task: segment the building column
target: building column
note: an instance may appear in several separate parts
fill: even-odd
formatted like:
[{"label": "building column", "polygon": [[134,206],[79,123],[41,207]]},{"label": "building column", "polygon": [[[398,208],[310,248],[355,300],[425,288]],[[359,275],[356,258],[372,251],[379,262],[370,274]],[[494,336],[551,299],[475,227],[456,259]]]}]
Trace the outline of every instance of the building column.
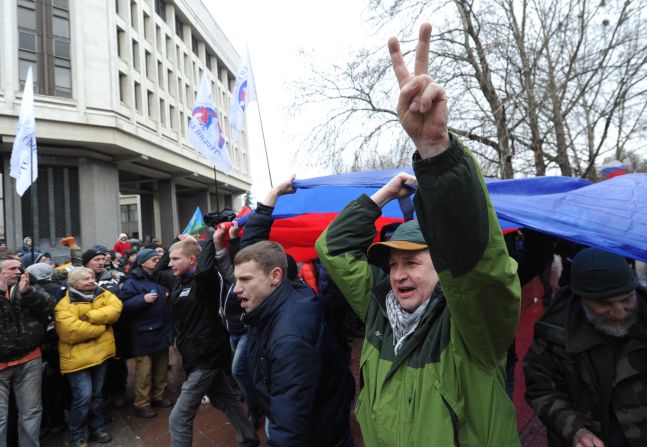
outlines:
[{"label": "building column", "polygon": [[110,248],[114,245],[120,232],[119,174],[118,169],[115,165],[95,160],[80,158],[78,171],[79,183],[79,190],[80,230],[83,248],[88,248],[96,244],[104,245]]},{"label": "building column", "polygon": [[195,194],[196,198],[196,203],[200,208],[203,214],[207,214],[208,212],[213,211],[211,207],[211,198],[208,189],[202,190],[197,190]]},{"label": "building column", "polygon": [[10,176],[10,154],[6,153],[4,157],[3,170],[3,198],[4,208],[3,210],[5,222],[4,234],[7,241],[7,246],[11,249],[20,249],[23,243],[22,216],[22,212],[21,199],[18,195],[15,188],[15,181]]},{"label": "building column", "polygon": [[175,181],[171,179],[167,180],[159,180],[159,202],[161,229],[161,237],[165,245],[169,245],[175,238],[180,231],[179,226],[178,208]]},{"label": "building column", "polygon": [[155,233],[155,219],[153,193],[148,194],[140,194],[141,228],[142,233],[140,236],[141,239],[148,242],[160,237]]}]

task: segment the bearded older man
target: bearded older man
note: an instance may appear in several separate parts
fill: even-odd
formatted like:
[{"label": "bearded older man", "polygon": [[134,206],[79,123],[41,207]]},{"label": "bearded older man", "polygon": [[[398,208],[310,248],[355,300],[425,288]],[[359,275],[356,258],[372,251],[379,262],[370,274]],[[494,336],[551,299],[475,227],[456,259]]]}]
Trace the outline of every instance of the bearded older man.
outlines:
[{"label": "bearded older man", "polygon": [[535,325],[534,341],[525,359],[525,367],[527,388],[526,398],[548,429],[548,442],[551,447],[562,446],[586,447],[645,446],[647,442],[647,310],[644,297],[638,288],[638,282],[624,258],[593,248],[588,248],[579,252],[573,260],[570,286],[560,290],[553,303]]}]

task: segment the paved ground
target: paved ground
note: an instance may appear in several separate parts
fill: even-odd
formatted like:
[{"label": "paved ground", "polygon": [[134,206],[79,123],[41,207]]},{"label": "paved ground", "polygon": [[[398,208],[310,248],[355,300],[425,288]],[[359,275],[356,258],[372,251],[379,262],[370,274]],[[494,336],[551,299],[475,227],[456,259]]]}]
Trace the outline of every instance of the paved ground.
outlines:
[{"label": "paved ground", "polygon": [[[108,410],[114,419],[106,428],[115,439],[105,447],[164,447],[170,444],[168,425],[169,409],[160,410],[157,417],[150,419],[143,419],[133,416],[132,405],[126,405],[122,410]],[[208,446],[227,447],[236,445],[233,429],[223,414],[208,404],[203,404],[197,414],[194,425],[194,447]],[[515,373],[516,385],[513,400],[517,409],[517,421],[523,447],[546,447],[545,430],[523,398],[525,387],[521,361],[517,364]],[[517,334],[517,351],[519,359],[523,359],[532,338],[533,323],[541,314],[543,307],[539,298],[544,293],[540,281],[536,280],[528,284],[523,291],[522,315]],[[178,357],[172,350],[171,357],[171,368],[169,372],[169,396],[174,398],[178,395],[184,376],[178,364]],[[42,439],[42,447],[62,447],[66,445],[67,434],[63,433],[55,437],[47,436]],[[361,340],[357,338],[353,343],[352,371],[357,379],[358,368]],[[353,429],[357,447],[363,447],[360,429],[352,416]],[[132,402],[132,373],[134,366],[132,362],[128,365],[130,371],[128,392],[129,402]],[[259,436],[264,439],[264,431],[258,430]]]}]

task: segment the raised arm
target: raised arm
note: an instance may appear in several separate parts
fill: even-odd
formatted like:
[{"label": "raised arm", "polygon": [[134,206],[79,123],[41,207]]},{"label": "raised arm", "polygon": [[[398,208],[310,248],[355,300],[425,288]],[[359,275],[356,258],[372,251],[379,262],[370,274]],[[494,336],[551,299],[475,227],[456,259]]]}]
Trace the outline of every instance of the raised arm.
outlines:
[{"label": "raised arm", "polygon": [[417,148],[413,165],[418,184],[418,191],[414,202],[418,219],[445,294],[452,318],[452,338],[458,349],[464,348],[486,368],[493,366],[502,359],[513,338],[518,319],[520,304],[520,289],[516,271],[516,263],[509,257],[498,222],[477,163],[469,151],[454,137],[449,135],[447,125],[447,96],[443,88],[434,82],[428,74],[430,24],[423,24],[420,29],[414,73],[407,71],[397,38],[390,38],[389,45],[393,67],[400,86],[400,94],[397,108],[400,121]]},{"label": "raised arm", "polygon": [[294,193],[295,189],[292,184],[296,177],[294,173],[290,178],[277,185],[269,191],[263,202],[259,202],[255,212],[250,216],[241,239],[240,244],[241,249],[261,241],[269,240],[271,228],[274,220],[272,215],[276,202],[280,196]]}]

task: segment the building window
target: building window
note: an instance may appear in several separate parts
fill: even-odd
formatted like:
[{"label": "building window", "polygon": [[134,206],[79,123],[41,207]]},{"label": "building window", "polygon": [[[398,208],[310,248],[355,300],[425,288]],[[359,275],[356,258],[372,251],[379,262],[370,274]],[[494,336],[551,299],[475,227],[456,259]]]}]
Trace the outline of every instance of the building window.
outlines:
[{"label": "building window", "polygon": [[126,205],[120,205],[121,215],[121,224],[134,223],[138,223],[138,212],[136,204],[128,204]]},{"label": "building window", "polygon": [[140,70],[140,61],[139,48],[139,44],[135,41],[133,39],[132,44],[133,65],[133,66],[135,70],[139,72]]},{"label": "building window", "polygon": [[162,99],[160,99],[160,106],[159,110],[160,122],[161,125],[166,126],[166,110],[165,101]]},{"label": "building window", "polygon": [[141,113],[142,111],[141,85],[137,82],[135,82],[134,85],[134,93],[135,107],[137,111]]},{"label": "building window", "polygon": [[120,101],[128,106],[130,101],[128,76],[124,73],[120,72],[119,75],[119,93]]},{"label": "building window", "polygon": [[149,90],[147,90],[147,97],[148,115],[150,118],[154,120],[156,118],[155,97],[153,92]]},{"label": "building window", "polygon": [[131,1],[131,27],[137,30],[138,26],[138,14],[137,3],[133,1]]},{"label": "building window", "polygon": [[165,22],[166,20],[166,5],[164,1],[162,0],[155,0],[155,11]]},{"label": "building window", "polygon": [[153,76],[154,69],[153,60],[152,54],[147,50],[145,52],[145,65],[146,77],[152,81],[153,80],[152,76]]},{"label": "building window", "polygon": [[164,70],[162,62],[158,61],[157,66],[158,64],[158,85],[160,88],[164,88]]},{"label": "building window", "polygon": [[117,28],[117,44],[118,56],[123,60],[127,60],[126,53],[127,55],[126,44],[127,46],[126,39],[126,35],[125,31],[118,27]]},{"label": "building window", "polygon": [[168,60],[172,63],[173,63],[174,55],[174,45],[172,40],[170,36],[166,34],[166,56]]},{"label": "building window", "polygon": [[169,105],[169,118],[170,126],[172,130],[177,131],[177,120],[175,108],[173,105]]},{"label": "building window", "polygon": [[152,23],[150,16],[145,12],[143,13],[144,21],[144,36],[147,41],[152,44],[153,40],[152,39],[153,30]]},{"label": "building window", "polygon": [[41,94],[57,96],[71,97],[72,87],[69,10],[68,0],[18,0],[17,12],[19,45],[18,60],[20,86],[24,87],[28,68],[31,64],[36,92]]},{"label": "building window", "polygon": [[175,95],[175,90],[174,81],[175,77],[173,75],[172,71],[169,69],[167,69],[167,89],[170,95],[174,97]]},{"label": "building window", "polygon": [[184,26],[181,20],[178,16],[176,11],[175,20],[175,31],[178,37],[182,40],[183,40],[183,26]]},{"label": "building window", "polygon": [[191,37],[192,50],[195,55],[198,56],[198,39],[194,36],[196,35],[192,34]]}]

